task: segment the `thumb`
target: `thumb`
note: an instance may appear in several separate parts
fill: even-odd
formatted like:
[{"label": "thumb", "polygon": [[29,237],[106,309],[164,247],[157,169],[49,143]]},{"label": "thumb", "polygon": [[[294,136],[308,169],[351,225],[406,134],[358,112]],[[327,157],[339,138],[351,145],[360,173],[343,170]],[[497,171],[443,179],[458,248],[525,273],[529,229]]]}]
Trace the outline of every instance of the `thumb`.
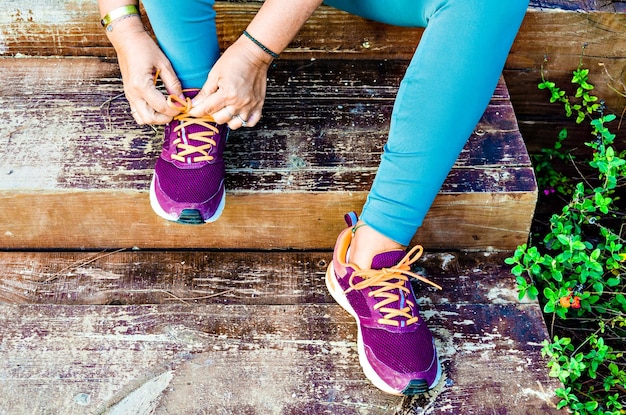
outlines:
[{"label": "thumb", "polygon": [[170,64],[166,64],[159,68],[159,75],[168,93],[178,96],[182,96],[182,85],[175,72]]},{"label": "thumb", "polygon": [[202,116],[212,113],[214,108],[218,106],[224,99],[218,86],[216,80],[209,75],[206,82],[201,90],[192,101],[192,108],[189,113],[193,116]]}]

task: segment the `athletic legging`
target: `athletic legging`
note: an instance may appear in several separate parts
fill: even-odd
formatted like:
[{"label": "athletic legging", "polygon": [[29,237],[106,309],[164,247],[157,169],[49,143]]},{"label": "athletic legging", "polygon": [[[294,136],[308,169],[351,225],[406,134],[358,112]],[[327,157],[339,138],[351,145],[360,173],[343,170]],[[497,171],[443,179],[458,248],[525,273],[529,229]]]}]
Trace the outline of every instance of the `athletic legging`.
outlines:
[{"label": "athletic legging", "polygon": [[[421,224],[440,188],[484,111],[493,93],[511,46],[528,6],[528,0],[326,0],[326,4],[372,20],[394,25],[426,28],[400,86],[393,110],[389,134],[377,174],[361,214],[361,219],[377,231],[403,245],[408,245]],[[143,2],[160,45],[170,60],[184,88],[201,88],[212,66],[219,56],[213,0],[144,0]]]}]

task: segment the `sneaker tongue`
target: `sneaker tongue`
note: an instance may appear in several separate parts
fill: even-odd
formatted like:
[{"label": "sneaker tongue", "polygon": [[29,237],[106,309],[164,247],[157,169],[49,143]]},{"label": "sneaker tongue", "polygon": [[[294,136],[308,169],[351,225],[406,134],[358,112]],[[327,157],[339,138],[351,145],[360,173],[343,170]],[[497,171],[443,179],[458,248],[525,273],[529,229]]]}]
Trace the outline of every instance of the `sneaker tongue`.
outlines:
[{"label": "sneaker tongue", "polygon": [[392,250],[394,251],[389,251],[378,254],[373,258],[371,268],[374,269],[390,268],[396,265],[403,259],[406,254],[403,250]]},{"label": "sneaker tongue", "polygon": [[[406,254],[406,252],[402,250],[394,250],[378,254],[373,258],[371,268],[374,269],[390,268],[398,264],[403,259]],[[397,303],[397,308],[401,310],[405,308],[407,299],[404,291],[400,289],[394,289],[392,293],[398,295]],[[404,327],[405,322],[403,317],[395,317],[392,319],[400,321],[401,327]],[[404,282],[405,287],[410,286],[410,282]],[[393,307],[394,303],[390,303],[386,307]]]}]

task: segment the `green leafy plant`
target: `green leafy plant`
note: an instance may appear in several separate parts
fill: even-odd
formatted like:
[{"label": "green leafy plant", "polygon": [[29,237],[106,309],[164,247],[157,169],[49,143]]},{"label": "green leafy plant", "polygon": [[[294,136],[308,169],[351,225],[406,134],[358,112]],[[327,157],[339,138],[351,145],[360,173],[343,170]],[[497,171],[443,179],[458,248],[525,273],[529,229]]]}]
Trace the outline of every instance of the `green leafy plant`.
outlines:
[{"label": "green leafy plant", "polygon": [[558,139],[555,143],[553,148],[545,148],[541,149],[540,153],[532,155],[533,163],[537,178],[538,185],[543,191],[546,196],[556,192],[567,195],[572,193],[571,182],[569,178],[555,167],[555,163],[560,162],[572,161],[576,158],[572,154],[563,151],[563,142],[568,138],[568,130],[564,128],[559,132]]},{"label": "green leafy plant", "polygon": [[604,104],[593,93],[594,87],[589,81],[589,70],[584,68],[581,63],[573,73],[571,83],[575,89],[572,97],[553,82],[546,79],[542,67],[542,81],[538,87],[549,92],[549,102],[561,104],[567,117],[573,117],[578,125],[588,122],[592,139],[585,143],[591,154],[586,166],[594,173],[578,182],[553,169],[554,160],[575,160],[562,148],[567,136],[567,130],[562,130],[553,148],[544,150],[533,159],[539,185],[543,187],[545,195],[556,192],[565,198],[564,206],[551,215],[539,242],[521,245],[506,262],[511,266],[517,282],[520,297],[538,298],[548,321],[552,339],[543,343],[542,353],[547,358],[551,376],[559,379],[564,385],[555,392],[560,399],[559,408],[567,406],[574,414],[613,415],[626,414],[626,361],[624,348],[626,336],[626,242],[621,236],[625,216],[620,197],[626,183],[626,152],[615,148],[615,134],[608,128],[617,116],[605,112]]}]

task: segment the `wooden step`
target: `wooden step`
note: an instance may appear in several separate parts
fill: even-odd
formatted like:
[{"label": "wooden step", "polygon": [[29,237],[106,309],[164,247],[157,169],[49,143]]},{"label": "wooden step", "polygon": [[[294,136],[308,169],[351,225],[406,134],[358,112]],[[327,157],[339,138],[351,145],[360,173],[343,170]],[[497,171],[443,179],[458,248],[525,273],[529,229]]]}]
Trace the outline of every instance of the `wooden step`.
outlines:
[{"label": "wooden step", "polygon": [[[150,210],[147,192],[155,160],[159,154],[162,135],[147,126],[137,127],[129,114],[116,65],[88,57],[82,58],[0,58],[0,76],[7,91],[0,96],[0,116],[5,122],[0,138],[4,143],[0,165],[0,248],[33,249],[49,248],[88,249],[131,247],[148,248],[273,248],[330,249],[343,225],[343,213],[361,208],[374,177],[389,126],[388,122],[397,88],[407,61],[279,60],[271,70],[264,119],[259,127],[232,132],[225,157],[227,165],[227,207],[218,222],[197,229],[163,221]],[[526,241],[537,195],[535,180],[505,85],[502,80],[488,108],[443,187],[415,241],[430,248],[511,250]]]},{"label": "wooden step", "polygon": [[553,391],[559,385],[548,377],[539,343],[547,336],[538,304],[518,301],[513,278],[503,264],[504,254],[466,253],[427,254],[419,263],[421,273],[444,287],[441,293],[420,285],[419,291],[421,311],[435,335],[444,368],[444,380],[427,396],[408,398],[389,396],[372,387],[363,375],[357,359],[354,321],[327,294],[322,278],[331,252],[243,252],[181,251],[166,252],[120,251],[93,253],[0,252],[0,339],[0,376],[0,413],[131,413],[140,415],[149,413],[308,414],[488,414],[515,415],[556,414]]}]

